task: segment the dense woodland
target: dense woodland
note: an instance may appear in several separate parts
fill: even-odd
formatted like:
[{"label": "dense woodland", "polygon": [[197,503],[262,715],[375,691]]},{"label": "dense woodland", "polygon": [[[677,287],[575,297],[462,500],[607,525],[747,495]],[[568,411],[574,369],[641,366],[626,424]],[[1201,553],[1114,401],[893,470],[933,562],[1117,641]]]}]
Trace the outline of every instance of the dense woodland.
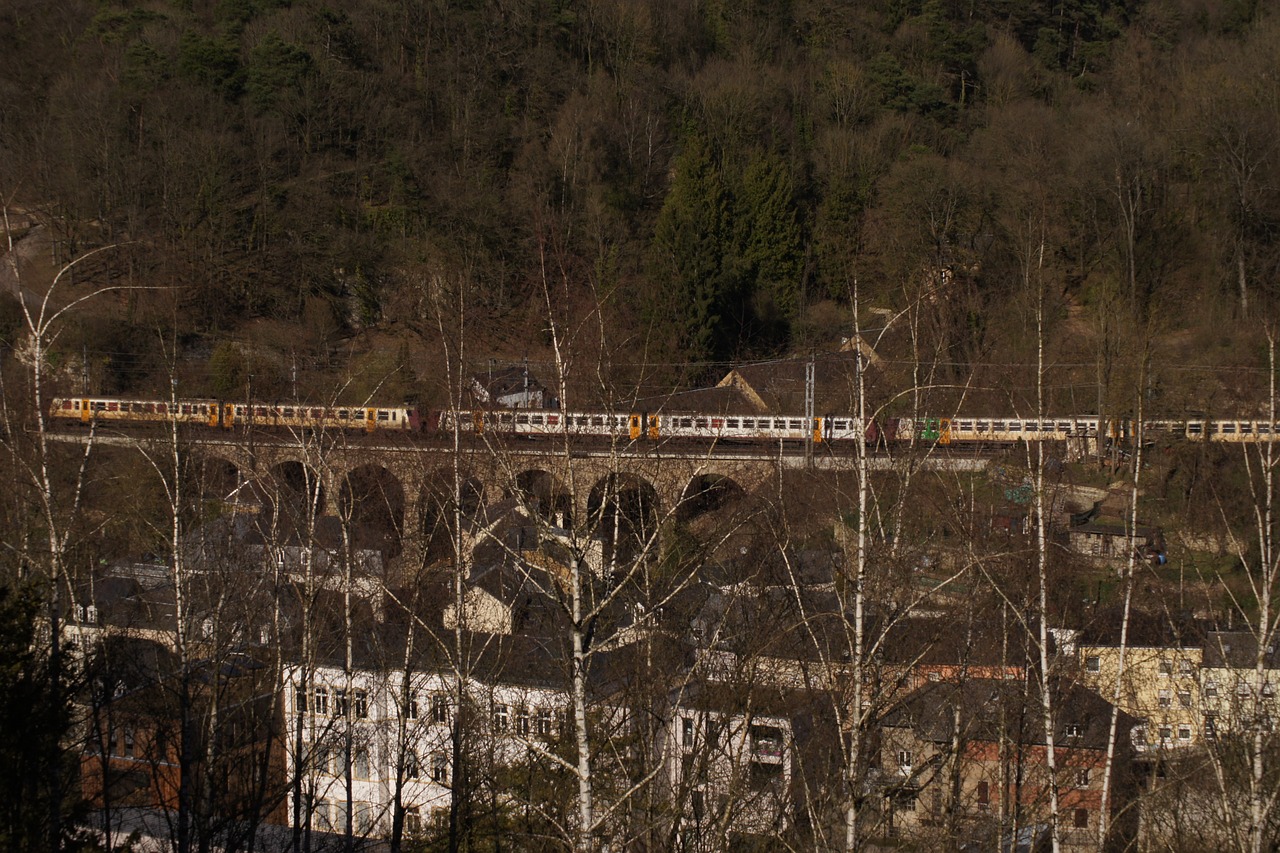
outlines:
[{"label": "dense woodland", "polygon": [[[171,786],[164,833],[176,849],[321,850],[319,833],[347,852],[380,835],[396,850],[673,851],[997,848],[1028,830],[1053,849],[1271,850],[1280,836],[1280,745],[1273,716],[1280,641],[1280,454],[1270,442],[1238,446],[1129,436],[1084,453],[1034,440],[999,449],[978,472],[935,467],[926,443],[875,461],[858,441],[836,471],[778,471],[756,489],[701,475],[664,504],[620,443],[608,446],[610,472],[591,482],[566,443],[546,442],[564,476],[528,467],[518,447],[448,435],[396,471],[348,461],[355,434],[297,433],[300,458],[251,470],[196,449],[175,419],[130,444],[106,429],[63,442],[44,414],[62,392],[451,405],[486,367],[527,363],[566,406],[616,405],[717,380],[734,363],[831,351],[858,335],[857,369],[822,389],[824,406],[874,417],[928,413],[1277,418],[1276,322],[1280,309],[1280,16],[1262,0],[876,2],[280,0],[10,0],[0,5],[0,477],[0,669],[0,783],[0,845],[22,850],[123,849],[88,830],[116,826],[134,805],[112,784],[113,761],[147,756]],[[1154,682],[1176,674],[1158,655],[1129,664],[1149,684],[1121,688],[1128,646],[1166,649],[1239,679],[1250,699],[1167,754]],[[942,745],[928,773],[888,745],[920,721],[924,690],[986,691],[993,708]],[[376,816],[357,810],[375,717],[395,795]],[[995,745],[1005,782],[996,810],[967,780],[968,738]],[[1069,525],[1104,512],[1123,542],[1107,561],[1069,544]],[[756,735],[787,768],[785,785],[721,748]],[[470,603],[492,589],[525,601],[521,634]],[[501,704],[513,680],[534,674],[551,706]],[[405,796],[429,778],[451,792],[448,806],[418,813]],[[936,783],[936,819],[903,834],[918,791]],[[1098,657],[1068,650],[1073,642],[1121,651],[1114,686]],[[1163,525],[1168,549],[1138,549],[1139,524]],[[1150,752],[1131,736],[1146,691]],[[718,718],[690,743],[676,720]],[[779,802],[788,804],[770,827],[741,828]],[[1090,690],[1087,734],[1071,703]],[[431,761],[413,743],[433,730]]]},{"label": "dense woodland", "polygon": [[430,306],[443,300],[465,312],[472,361],[548,361],[547,302],[627,394],[637,383],[668,387],[709,378],[716,363],[833,346],[850,333],[853,282],[864,304],[897,310],[939,291],[930,325],[957,374],[976,363],[1018,362],[1028,353],[1021,285],[1031,261],[1050,284],[1052,308],[1102,361],[1123,361],[1140,342],[1181,361],[1216,364],[1247,356],[1224,330],[1268,313],[1275,295],[1280,203],[1276,21],[1262,2],[764,2],[317,3],[264,0],[14,3],[1,10],[0,190],[11,213],[29,211],[50,228],[55,261],[101,245],[126,244],[100,262],[139,291],[78,320],[59,346],[92,355],[92,385],[105,392],[166,385],[174,359],[190,363],[190,391],[242,394],[251,372],[261,395],[285,394],[295,364],[310,395],[330,395],[341,377],[377,369],[396,378],[378,392],[439,402],[444,392],[428,386],[441,352]]}]

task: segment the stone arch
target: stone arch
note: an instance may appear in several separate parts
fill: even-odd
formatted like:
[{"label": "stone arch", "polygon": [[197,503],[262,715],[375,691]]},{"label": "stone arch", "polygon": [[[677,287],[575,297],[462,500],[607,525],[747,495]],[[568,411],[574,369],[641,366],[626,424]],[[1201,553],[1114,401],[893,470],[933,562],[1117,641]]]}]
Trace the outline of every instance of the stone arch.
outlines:
[{"label": "stone arch", "polygon": [[520,500],[528,507],[545,520],[560,527],[571,527],[573,522],[573,503],[571,494],[554,475],[544,469],[528,469],[517,474],[514,486],[507,494]]},{"label": "stone arch", "polygon": [[589,493],[587,505],[588,518],[595,534],[603,540],[606,553],[610,552],[619,559],[627,559],[638,553],[645,543],[656,534],[659,517],[659,505],[657,493],[653,485],[643,478],[629,473],[619,472],[610,474],[598,480]]},{"label": "stone arch", "polygon": [[406,500],[403,486],[398,478],[386,468],[374,463],[352,469],[343,480],[339,493],[339,515],[348,522],[357,547],[381,548],[390,557],[400,553],[402,541]]},{"label": "stone arch", "polygon": [[746,494],[745,489],[733,478],[723,475],[711,473],[703,473],[692,477],[683,491],[677,513],[680,518],[686,520],[723,508],[743,498]]},{"label": "stone arch", "polygon": [[468,468],[458,470],[458,482],[455,496],[454,469],[441,468],[427,473],[422,482],[417,505],[417,534],[420,538],[424,553],[431,559],[444,557],[452,553],[451,537],[455,529],[455,502],[466,526],[468,520],[476,517],[484,505],[485,489],[483,481]]},{"label": "stone arch", "polygon": [[202,501],[214,501],[231,506],[260,507],[260,497],[251,486],[251,481],[232,460],[213,454],[188,455],[189,472],[192,479],[193,493]]},{"label": "stone arch", "polygon": [[327,495],[321,475],[311,467],[298,460],[285,460],[272,467],[265,477],[257,479],[257,488],[264,513],[272,513],[278,506],[282,520],[303,527],[312,510],[317,518],[324,513]]}]

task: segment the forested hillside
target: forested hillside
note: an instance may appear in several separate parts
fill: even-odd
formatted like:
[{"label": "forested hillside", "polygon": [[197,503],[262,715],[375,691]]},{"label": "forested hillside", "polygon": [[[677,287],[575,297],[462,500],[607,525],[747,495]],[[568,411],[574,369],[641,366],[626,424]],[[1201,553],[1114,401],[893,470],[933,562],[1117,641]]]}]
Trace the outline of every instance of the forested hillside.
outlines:
[{"label": "forested hillside", "polygon": [[378,393],[436,399],[440,304],[465,317],[466,362],[548,358],[547,312],[622,379],[681,384],[709,376],[705,364],[829,346],[850,333],[853,281],[863,304],[895,310],[928,297],[930,331],[948,364],[1009,363],[1027,355],[1020,292],[1032,267],[1047,281],[1066,334],[1105,374],[1135,339],[1182,362],[1211,363],[1254,358],[1228,330],[1267,313],[1275,297],[1280,181],[1278,24],[1264,2],[1195,0],[1014,2],[1003,0],[876,0],[872,2],[637,0],[328,3],[321,0],[12,0],[0,9],[0,190],[17,240],[42,223],[53,252],[28,254],[24,286],[38,290],[57,264],[98,245],[126,244],[97,262],[129,289],[114,302],[76,316],[58,344],[72,357],[88,354],[94,386],[105,392],[167,386],[174,362],[191,392],[241,393],[250,374],[259,394],[285,393],[296,369],[312,392],[331,391],[345,374],[390,376]]}]

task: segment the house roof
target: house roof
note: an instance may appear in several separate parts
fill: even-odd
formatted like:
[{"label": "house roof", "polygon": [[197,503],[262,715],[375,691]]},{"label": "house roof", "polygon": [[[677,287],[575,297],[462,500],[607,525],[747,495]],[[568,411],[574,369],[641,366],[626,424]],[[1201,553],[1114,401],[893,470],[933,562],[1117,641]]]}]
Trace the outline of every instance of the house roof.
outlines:
[{"label": "house roof", "polygon": [[[1250,631],[1212,631],[1207,633],[1204,639],[1203,667],[1217,668],[1250,669],[1255,668],[1258,643],[1256,635]],[[1280,647],[1273,641],[1266,647],[1264,655],[1264,667],[1271,669],[1280,668]]]},{"label": "house roof", "polygon": [[[971,678],[958,682],[935,682],[924,685],[905,698],[885,716],[882,725],[888,728],[910,728],[919,739],[940,743],[950,743],[957,734],[968,741],[998,741],[1003,735],[1025,745],[1046,745],[1038,688],[1034,681]],[[1102,750],[1107,748],[1112,705],[1094,692],[1062,680],[1052,680],[1051,684],[1056,720],[1055,747]],[[1127,744],[1130,729],[1139,721],[1122,713],[1116,730]]]}]

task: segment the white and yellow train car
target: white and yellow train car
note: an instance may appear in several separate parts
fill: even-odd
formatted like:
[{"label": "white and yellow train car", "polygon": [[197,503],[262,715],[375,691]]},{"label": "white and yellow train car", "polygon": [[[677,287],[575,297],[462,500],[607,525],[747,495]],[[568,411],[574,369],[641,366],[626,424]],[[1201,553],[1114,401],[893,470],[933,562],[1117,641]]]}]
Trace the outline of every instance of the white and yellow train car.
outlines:
[{"label": "white and yellow train car", "polygon": [[218,426],[219,406],[215,400],[144,400],[98,397],[79,397],[75,398],[54,398],[50,408],[50,414],[57,419],[75,420],[83,423],[100,422],[134,423],[141,422],[185,423],[214,427]]}]

